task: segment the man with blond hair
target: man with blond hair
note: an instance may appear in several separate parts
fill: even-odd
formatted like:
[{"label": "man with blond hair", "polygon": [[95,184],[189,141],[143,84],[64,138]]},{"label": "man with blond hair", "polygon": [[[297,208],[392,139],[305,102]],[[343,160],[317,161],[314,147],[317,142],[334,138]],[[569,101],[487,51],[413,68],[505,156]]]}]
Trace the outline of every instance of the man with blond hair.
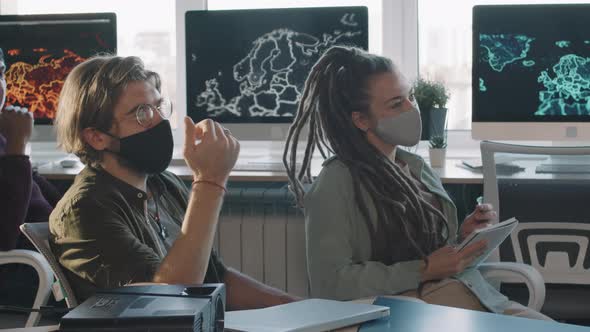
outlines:
[{"label": "man with blond hair", "polygon": [[50,217],[50,245],[72,284],[78,300],[84,300],[98,289],[116,287],[142,282],[188,284],[221,282],[226,283],[229,309],[257,308],[289,302],[295,298],[283,292],[260,283],[224,265],[212,250],[213,239],[227,181],[239,153],[239,143],[227,130],[214,121],[206,120],[195,125],[189,117],[184,119],[186,138],[183,152],[185,161],[194,174],[192,186],[189,190],[177,176],[165,171],[172,157],[173,143],[169,118],[172,112],[172,104],[160,94],[160,79],[157,73],[145,69],[141,60],[135,57],[99,56],[80,64],[69,75],[61,92],[56,121],[59,145],[68,152],[76,154],[86,166],[79,174]]}]

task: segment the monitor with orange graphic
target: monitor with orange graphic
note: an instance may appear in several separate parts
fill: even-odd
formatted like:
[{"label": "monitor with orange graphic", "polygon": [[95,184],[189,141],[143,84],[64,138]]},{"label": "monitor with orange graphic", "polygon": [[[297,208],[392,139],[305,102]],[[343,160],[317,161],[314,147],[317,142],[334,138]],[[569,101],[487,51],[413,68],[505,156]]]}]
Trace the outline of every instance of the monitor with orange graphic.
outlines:
[{"label": "monitor with orange graphic", "polygon": [[116,52],[116,18],[114,13],[95,13],[91,14],[23,15],[0,16],[0,47],[4,50],[6,65],[7,94],[6,105],[26,107],[34,114],[35,124],[51,124],[56,115],[60,92],[68,73],[77,65],[93,55]]}]

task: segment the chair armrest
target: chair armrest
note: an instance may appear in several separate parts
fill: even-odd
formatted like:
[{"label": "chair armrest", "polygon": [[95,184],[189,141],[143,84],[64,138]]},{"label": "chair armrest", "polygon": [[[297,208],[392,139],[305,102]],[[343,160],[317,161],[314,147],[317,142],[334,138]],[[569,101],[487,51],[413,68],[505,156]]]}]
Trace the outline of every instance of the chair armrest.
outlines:
[{"label": "chair armrest", "polygon": [[[48,262],[40,253],[29,250],[16,249],[10,251],[0,252],[0,265],[9,264],[23,264],[31,266],[36,270],[39,278],[39,287],[33,304],[33,308],[38,309],[43,305],[47,304],[47,302],[51,293],[51,288],[53,281],[53,273]],[[31,312],[28,318],[25,327],[31,327],[36,326],[40,318],[40,312]]]},{"label": "chair armrest", "polygon": [[544,304],[545,296],[545,283],[543,278],[539,272],[532,266],[520,263],[506,262],[496,262],[494,263],[484,263],[479,265],[478,269],[486,279],[490,279],[502,282],[519,283],[525,283],[529,292],[529,296],[528,307],[539,312]]}]

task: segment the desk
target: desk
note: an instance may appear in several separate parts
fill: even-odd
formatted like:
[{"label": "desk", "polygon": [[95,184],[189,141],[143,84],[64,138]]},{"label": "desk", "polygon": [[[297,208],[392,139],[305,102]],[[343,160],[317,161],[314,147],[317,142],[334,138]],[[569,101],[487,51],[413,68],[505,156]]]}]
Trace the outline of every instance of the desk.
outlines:
[{"label": "desk", "polygon": [[410,332],[491,332],[520,332],[524,331],[547,332],[590,332],[590,327],[586,327],[510,316],[461,309],[429,304],[397,299],[388,299],[391,304],[390,318],[384,318],[385,323],[377,321],[366,323],[360,328],[351,328],[339,330],[339,332],[372,332],[376,331],[383,332],[389,331]]},{"label": "desk", "polygon": [[[375,331],[384,332],[390,331],[409,332],[518,332],[526,331],[545,332],[590,332],[590,327],[535,320],[517,317],[461,309],[397,299],[389,299],[392,301],[390,317],[385,319],[387,326],[377,325],[383,322],[377,321],[366,323],[361,328],[357,326],[338,330],[337,332],[371,332]],[[41,332],[56,331],[56,326],[51,327],[44,327],[2,330],[8,332]],[[371,330],[370,326],[379,327]]]},{"label": "desk", "polygon": [[[443,184],[483,184],[483,177],[481,172],[477,172],[471,171],[460,166],[461,159],[447,159],[444,168],[434,168],[435,172],[440,176]],[[229,181],[236,182],[287,182],[288,178],[285,172],[267,171],[232,171],[230,175]],[[50,180],[71,180],[83,169],[83,165],[80,164],[73,168],[62,168],[59,163],[55,163],[46,164],[38,168],[39,174]],[[177,175],[184,180],[192,180],[192,172],[185,166],[171,166],[167,169]],[[319,161],[312,166],[312,175],[317,176],[321,169],[321,161]],[[181,162],[174,160],[175,164]],[[241,158],[240,162],[246,159]]]},{"label": "desk", "polygon": [[[483,184],[483,177],[481,172],[475,172],[460,166],[462,159],[479,159],[479,149],[448,149],[445,167],[435,169],[444,184]],[[38,171],[41,175],[51,180],[72,180],[83,168],[82,163],[72,168],[62,168],[58,161],[64,158],[65,154],[57,152],[37,152],[33,151],[31,157],[34,162],[39,164]],[[245,163],[249,161],[266,162],[282,162],[283,146],[281,142],[246,141],[242,143],[240,156],[237,163]],[[286,172],[266,171],[233,171],[230,175],[230,181],[237,182],[288,182]],[[175,148],[173,160],[168,170],[176,174],[185,180],[192,180],[192,173],[184,164],[180,150]],[[315,155],[312,161],[312,175],[315,176],[319,174],[323,160],[320,155]],[[415,152],[428,160],[428,151],[426,147],[418,147]],[[303,157],[303,150],[299,154]]]}]

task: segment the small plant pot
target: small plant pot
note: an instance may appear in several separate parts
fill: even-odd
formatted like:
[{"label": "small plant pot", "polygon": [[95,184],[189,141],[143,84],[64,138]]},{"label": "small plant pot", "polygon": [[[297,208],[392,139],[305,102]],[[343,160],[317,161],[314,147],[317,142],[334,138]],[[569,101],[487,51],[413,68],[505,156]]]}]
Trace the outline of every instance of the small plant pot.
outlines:
[{"label": "small plant pot", "polygon": [[440,149],[436,149],[430,148],[429,151],[430,164],[431,166],[436,168],[440,168],[444,167],[445,163],[446,155],[446,148]]}]

